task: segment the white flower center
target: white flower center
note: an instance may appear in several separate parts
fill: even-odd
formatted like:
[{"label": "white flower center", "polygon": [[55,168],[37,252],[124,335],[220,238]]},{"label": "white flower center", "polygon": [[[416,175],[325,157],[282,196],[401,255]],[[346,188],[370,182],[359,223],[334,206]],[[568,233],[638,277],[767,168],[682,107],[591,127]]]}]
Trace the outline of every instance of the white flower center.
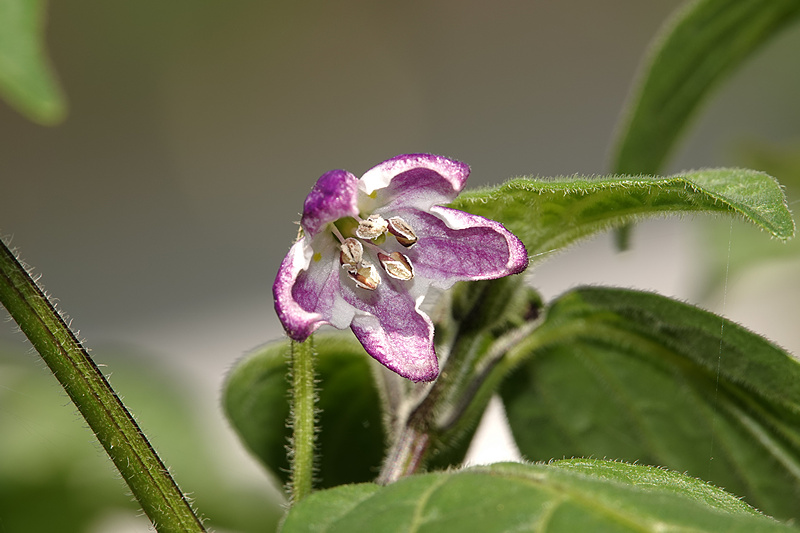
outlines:
[{"label": "white flower center", "polygon": [[388,233],[394,236],[399,244],[407,248],[413,246],[418,240],[416,234],[409,224],[400,217],[392,217],[387,221],[379,214],[373,214],[364,219],[360,220],[355,232],[358,239],[351,237],[345,239],[334,225],[332,230],[340,242],[340,264],[357,287],[375,291],[382,281],[377,268],[364,258],[364,244],[376,253],[381,266],[389,277],[403,281],[408,281],[414,278],[413,265],[408,257],[400,252],[387,252],[372,242]]}]

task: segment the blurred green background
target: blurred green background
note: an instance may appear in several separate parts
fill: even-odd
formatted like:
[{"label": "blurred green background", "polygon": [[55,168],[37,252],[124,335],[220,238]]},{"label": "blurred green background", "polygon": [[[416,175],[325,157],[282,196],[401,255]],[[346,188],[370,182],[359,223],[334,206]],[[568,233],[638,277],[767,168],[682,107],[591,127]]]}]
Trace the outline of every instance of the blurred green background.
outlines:
[{"label": "blurred green background", "polygon": [[[47,45],[70,106],[68,118],[53,129],[35,125],[0,102],[0,234],[16,246],[79,329],[168,464],[217,531],[259,531],[279,513],[274,487],[237,442],[218,409],[220,383],[226,370],[246,351],[281,334],[271,303],[271,281],[294,235],[304,197],[320,173],[342,167],[357,174],[398,153],[425,151],[460,159],[472,165],[471,186],[496,183],[513,176],[606,173],[615,125],[647,44],[680,1],[642,2],[633,0],[540,2],[414,1],[393,4],[369,2],[144,1],[106,4],[80,1],[50,3],[46,29]],[[636,227],[632,250],[618,255],[605,237],[548,261],[531,276],[547,298],[579,283],[601,283],[655,290],[715,309],[799,354],[800,262],[792,251],[743,226],[686,219],[649,222]],[[59,387],[10,322],[0,329],[0,532],[55,531],[46,519],[65,516],[58,531],[148,531],[148,525]],[[774,173],[796,200],[800,147],[800,69],[796,69],[800,27],[785,31],[732,76],[701,113],[673,159],[669,170],[726,165],[748,165]],[[38,522],[20,523],[18,514],[29,503]],[[67,502],[57,510],[42,504],[54,501]]]}]

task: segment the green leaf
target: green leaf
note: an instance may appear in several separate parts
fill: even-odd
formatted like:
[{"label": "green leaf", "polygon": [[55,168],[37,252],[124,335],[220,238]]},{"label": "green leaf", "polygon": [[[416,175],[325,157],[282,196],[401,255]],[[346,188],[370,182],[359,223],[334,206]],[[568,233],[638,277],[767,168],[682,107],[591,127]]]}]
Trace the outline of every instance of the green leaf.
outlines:
[{"label": "green leaf", "polygon": [[532,259],[566,246],[581,238],[646,217],[681,212],[710,212],[736,214],[780,239],[788,239],[794,235],[794,225],[781,188],[775,179],[761,172],[738,169],[713,169],[688,172],[661,178],[637,177],[575,177],[551,179],[518,178],[496,187],[467,192],[458,197],[451,207],[497,220],[523,240]]},{"label": "green leaf", "polygon": [[[370,370],[371,360],[357,341],[350,336],[338,334],[316,334],[314,342],[318,355],[317,368],[320,392],[319,397],[320,421],[318,478],[322,487],[373,480],[377,475],[384,452],[385,440],[381,416],[381,402]],[[225,384],[223,406],[228,417],[248,449],[273,473],[285,483],[288,479],[287,444],[292,433],[286,424],[289,415],[287,371],[288,340],[267,345],[246,358],[235,367]]]},{"label": "green leaf", "polygon": [[737,160],[744,166],[751,168],[757,168],[774,176],[780,176],[782,184],[785,188],[789,203],[793,205],[800,197],[800,140],[796,139],[782,144],[760,141],[746,141],[738,142],[734,148]]},{"label": "green leaf", "polygon": [[[766,239],[756,231],[748,228],[732,226],[729,222],[720,220],[705,224],[699,229],[700,245],[707,253],[705,279],[701,281],[702,297],[706,297],[716,291],[723,291],[726,280],[741,279],[749,270],[765,265],[770,262],[785,261],[800,258],[800,240],[796,239],[788,242],[778,242]],[[780,176],[789,204],[793,206],[800,200],[800,142],[796,141],[783,145],[776,145],[760,142],[739,142],[736,147],[736,157],[748,167],[761,169],[773,176]]]},{"label": "green leaf", "polygon": [[654,294],[619,289],[581,288],[558,298],[547,311],[544,322],[510,358],[528,358],[503,385],[501,391],[513,433],[524,456],[533,460],[578,456],[603,457],[663,466],[700,477],[744,498],[748,503],[773,516],[800,519],[800,363],[777,346],[733,323],[706,311]]},{"label": "green leaf", "polygon": [[620,133],[612,167],[615,172],[631,174],[641,173],[652,174],[660,172],[666,159],[691,116],[714,87],[766,41],[800,16],[800,3],[795,0],[701,0],[690,3],[668,23],[654,42],[644,69],[642,79],[629,104],[629,110]]},{"label": "green leaf", "polygon": [[44,0],[0,0],[0,93],[12,106],[32,120],[48,126],[61,122],[66,114],[66,102],[50,66],[45,49],[44,34],[45,4]]},{"label": "green leaf", "polygon": [[716,532],[720,531],[752,533],[793,530],[760,514],[725,492],[688,476],[645,466],[594,460],[570,460],[546,464],[529,465],[506,463],[454,472],[428,474],[410,477],[385,487],[370,485],[338,488],[313,494],[290,511],[282,529],[284,533],[313,531],[326,533],[364,531],[387,532],[435,532],[440,533],[478,531],[483,533],[515,531],[546,531],[550,533],[672,531]]}]

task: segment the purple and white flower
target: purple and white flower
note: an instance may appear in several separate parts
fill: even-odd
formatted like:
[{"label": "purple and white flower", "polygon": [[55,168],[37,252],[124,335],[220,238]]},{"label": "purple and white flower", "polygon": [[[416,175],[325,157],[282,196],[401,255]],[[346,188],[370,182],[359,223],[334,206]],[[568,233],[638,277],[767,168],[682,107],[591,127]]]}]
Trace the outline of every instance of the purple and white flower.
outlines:
[{"label": "purple and white flower", "polygon": [[276,311],[288,335],[294,340],[303,341],[322,324],[329,324],[341,330],[349,326],[369,354],[391,370],[413,381],[433,381],[440,372],[433,342],[433,326],[429,317],[419,309],[428,288],[448,289],[457,281],[493,279],[524,271],[528,261],[524,244],[496,221],[441,206],[452,201],[462,189],[469,174],[468,165],[444,157],[424,154],[398,155],[370,169],[359,179],[345,170],[333,170],[322,175],[305,200],[301,222],[302,236],[291,248],[281,265],[273,287]]}]

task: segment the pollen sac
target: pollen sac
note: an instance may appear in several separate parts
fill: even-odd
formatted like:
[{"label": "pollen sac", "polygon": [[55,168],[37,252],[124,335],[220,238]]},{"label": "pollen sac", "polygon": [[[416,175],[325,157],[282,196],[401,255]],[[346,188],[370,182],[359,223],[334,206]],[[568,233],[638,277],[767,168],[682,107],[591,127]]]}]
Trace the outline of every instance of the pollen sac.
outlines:
[{"label": "pollen sac", "polygon": [[394,252],[388,255],[380,252],[379,251],[378,256],[382,266],[390,277],[404,281],[410,280],[414,277],[413,268],[408,257],[398,252]]},{"label": "pollen sac", "polygon": [[370,240],[378,238],[386,232],[388,227],[388,223],[384,218],[377,214],[373,214],[366,219],[360,221],[357,229],[356,230],[356,235],[362,239],[370,239]]},{"label": "pollen sac", "polygon": [[340,262],[341,265],[351,267],[357,267],[362,260],[363,254],[363,246],[359,241],[353,238],[347,238],[341,243]]},{"label": "pollen sac", "polygon": [[391,217],[388,221],[388,231],[393,235],[399,243],[405,247],[409,247],[416,243],[418,239],[415,233],[409,224],[400,217]]},{"label": "pollen sac", "polygon": [[362,262],[360,266],[346,270],[349,277],[354,280],[355,284],[359,287],[369,290],[375,290],[381,282],[377,269],[373,265],[367,262]]}]

